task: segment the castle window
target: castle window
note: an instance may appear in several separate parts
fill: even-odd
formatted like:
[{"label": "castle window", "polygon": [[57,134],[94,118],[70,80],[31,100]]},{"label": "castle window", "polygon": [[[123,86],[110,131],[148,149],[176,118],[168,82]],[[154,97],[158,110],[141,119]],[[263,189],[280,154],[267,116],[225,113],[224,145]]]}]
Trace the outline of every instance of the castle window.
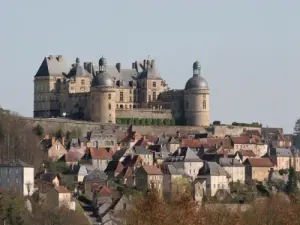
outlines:
[{"label": "castle window", "polygon": [[203,100],[203,109],[206,109],[206,100]]},{"label": "castle window", "polygon": [[130,96],[130,102],[132,102],[132,96]]},{"label": "castle window", "polygon": [[156,82],[153,82],[153,87],[156,87]]},{"label": "castle window", "polygon": [[132,89],[131,90],[130,88],[129,93],[132,94]]},{"label": "castle window", "polygon": [[187,100],[186,102],[186,109],[190,108],[189,107],[189,104]]},{"label": "castle window", "polygon": [[111,103],[108,104],[108,109],[111,110]]},{"label": "castle window", "polygon": [[123,97],[123,92],[121,90],[120,95],[120,100],[122,103],[124,98]]},{"label": "castle window", "polygon": [[133,108],[136,108],[135,104],[134,106],[133,104]]},{"label": "castle window", "polygon": [[123,109],[123,105],[120,105],[120,108]]},{"label": "castle window", "polygon": [[116,108],[119,108],[119,105],[117,103]]},{"label": "castle window", "polygon": [[81,81],[81,85],[85,85],[85,80],[83,78]]},{"label": "castle window", "polygon": [[108,97],[108,99],[111,100],[111,94],[109,92]]},{"label": "castle window", "polygon": [[156,100],[156,92],[153,92],[153,100]]}]

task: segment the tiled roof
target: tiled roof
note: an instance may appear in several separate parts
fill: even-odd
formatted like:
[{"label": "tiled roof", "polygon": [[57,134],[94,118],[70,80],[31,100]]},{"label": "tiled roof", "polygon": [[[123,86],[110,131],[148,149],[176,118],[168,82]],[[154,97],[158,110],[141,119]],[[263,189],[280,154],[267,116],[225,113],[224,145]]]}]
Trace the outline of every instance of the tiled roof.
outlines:
[{"label": "tiled roof", "polygon": [[130,177],[133,173],[133,168],[131,167],[126,167],[128,168],[123,168],[123,170],[119,173],[117,177],[121,177],[126,179]]},{"label": "tiled roof", "polygon": [[106,174],[108,172],[116,172],[114,173],[118,174],[122,171],[124,166],[123,165],[121,162],[112,160],[112,161],[109,162],[106,169],[105,170]]},{"label": "tiled roof", "polygon": [[57,192],[62,193],[70,193],[70,192],[66,187],[62,186],[56,186],[55,189]]},{"label": "tiled roof", "polygon": [[112,193],[111,189],[107,187],[108,186],[101,184],[95,183],[91,185],[91,187],[92,191],[98,194],[108,196],[106,195],[111,195]]},{"label": "tiled roof", "polygon": [[252,157],[256,157],[255,153],[251,150],[242,150],[239,152],[243,155],[241,156]]},{"label": "tiled roof", "polygon": [[156,166],[148,165],[143,165],[142,167],[146,172],[147,174],[152,175],[163,175],[162,171],[158,168]]},{"label": "tiled roof", "polygon": [[274,166],[270,159],[268,158],[249,158],[243,163],[245,164],[249,164],[253,167],[272,167]]},{"label": "tiled roof", "polygon": [[109,160],[112,159],[112,153],[108,150],[104,148],[97,148],[91,147],[90,150],[91,155],[92,159],[105,159]]},{"label": "tiled roof", "polygon": [[204,148],[215,147],[216,145],[220,145],[222,144],[224,148],[231,148],[231,140],[228,138],[203,138],[199,139],[182,139],[181,147],[200,148],[202,145]]},{"label": "tiled roof", "polygon": [[232,140],[234,144],[250,144],[250,140],[249,137],[244,136],[242,137],[233,137]]}]

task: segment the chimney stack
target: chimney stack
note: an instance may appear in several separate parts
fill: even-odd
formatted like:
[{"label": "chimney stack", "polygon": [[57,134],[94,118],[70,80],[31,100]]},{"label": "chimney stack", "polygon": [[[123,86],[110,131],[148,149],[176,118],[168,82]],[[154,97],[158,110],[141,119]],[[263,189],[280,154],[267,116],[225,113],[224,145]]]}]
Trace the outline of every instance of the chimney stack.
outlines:
[{"label": "chimney stack", "polygon": [[65,143],[66,137],[64,135],[62,138],[62,144],[65,148]]},{"label": "chimney stack", "polygon": [[154,68],[155,68],[155,60],[153,58],[151,61],[151,67]]},{"label": "chimney stack", "polygon": [[117,63],[116,66],[117,69],[120,74],[121,67],[121,63]]},{"label": "chimney stack", "polygon": [[56,140],[56,139],[53,135],[52,138],[52,145],[54,145],[54,144]]}]

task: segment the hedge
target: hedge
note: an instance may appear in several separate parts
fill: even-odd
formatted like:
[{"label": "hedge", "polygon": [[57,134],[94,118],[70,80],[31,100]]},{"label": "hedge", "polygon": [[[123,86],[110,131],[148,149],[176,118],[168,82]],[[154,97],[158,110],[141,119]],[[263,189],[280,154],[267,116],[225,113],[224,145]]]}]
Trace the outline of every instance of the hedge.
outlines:
[{"label": "hedge", "polygon": [[250,124],[246,123],[240,123],[234,122],[233,121],[232,126],[237,126],[252,127],[260,127],[261,129],[262,125],[262,124],[257,123],[259,122],[254,122]]},{"label": "hedge", "polygon": [[167,119],[149,118],[117,118],[116,121],[117,124],[130,125],[134,125],[151,126],[175,126],[176,124],[176,123],[174,119]]}]

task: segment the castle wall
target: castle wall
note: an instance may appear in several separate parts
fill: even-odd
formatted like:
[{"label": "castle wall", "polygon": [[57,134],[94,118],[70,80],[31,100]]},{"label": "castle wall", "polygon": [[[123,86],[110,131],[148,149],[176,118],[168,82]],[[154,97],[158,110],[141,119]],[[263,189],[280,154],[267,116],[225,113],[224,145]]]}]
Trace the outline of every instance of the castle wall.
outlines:
[{"label": "castle wall", "polygon": [[116,118],[149,118],[168,119],[172,119],[172,115],[171,110],[160,110],[146,109],[142,109],[126,110],[117,109],[116,112]]},{"label": "castle wall", "polygon": [[225,135],[238,136],[244,132],[244,131],[249,130],[259,130],[257,131],[261,132],[261,128],[259,127],[249,127],[233,126],[228,125],[230,126],[223,125],[225,126],[219,125],[221,126],[214,126],[214,136],[220,137],[224,137]]},{"label": "castle wall", "polygon": [[[52,132],[56,131],[59,127],[62,131],[66,131],[79,128],[82,132],[83,135],[93,130],[104,129],[113,129],[120,133],[124,133],[128,130],[128,125],[119,125],[99,123],[86,121],[81,121],[71,120],[60,118],[40,118],[20,117],[20,120],[26,121],[33,126],[35,126],[38,124],[44,128],[45,133]],[[175,135],[177,129],[181,133],[194,133],[205,132],[204,128],[200,127],[184,126],[133,126],[133,130],[140,134],[147,135],[147,134],[152,135],[162,135],[163,133]]]}]

